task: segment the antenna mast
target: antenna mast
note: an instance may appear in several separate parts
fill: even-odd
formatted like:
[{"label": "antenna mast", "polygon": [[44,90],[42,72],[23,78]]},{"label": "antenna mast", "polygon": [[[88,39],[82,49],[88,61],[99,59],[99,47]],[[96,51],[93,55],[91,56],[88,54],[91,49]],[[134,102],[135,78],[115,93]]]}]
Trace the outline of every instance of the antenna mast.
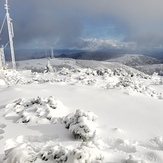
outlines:
[{"label": "antenna mast", "polygon": [[51,47],[51,58],[53,59],[54,58],[54,54],[53,47]]},{"label": "antenna mast", "polygon": [[16,69],[15,56],[14,52],[13,39],[14,36],[13,25],[11,21],[13,20],[10,18],[9,11],[8,0],[4,0],[6,1],[5,7],[6,13],[7,24],[9,37],[10,49],[11,53],[12,63],[13,69]]}]

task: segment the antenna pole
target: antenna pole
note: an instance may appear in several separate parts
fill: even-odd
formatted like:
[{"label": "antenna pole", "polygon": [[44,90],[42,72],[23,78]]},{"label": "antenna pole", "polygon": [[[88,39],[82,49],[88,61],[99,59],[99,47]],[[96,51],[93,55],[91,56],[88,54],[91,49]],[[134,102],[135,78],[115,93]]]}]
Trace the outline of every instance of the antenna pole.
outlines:
[{"label": "antenna pole", "polygon": [[53,47],[51,47],[51,58],[53,59],[54,58],[54,54]]},{"label": "antenna pole", "polygon": [[15,56],[14,52],[13,39],[14,36],[12,23],[11,20],[13,19],[10,18],[9,11],[8,0],[5,0],[6,2],[5,6],[6,12],[7,25],[8,29],[9,38],[10,48],[11,53],[12,63],[13,69],[16,69]]}]

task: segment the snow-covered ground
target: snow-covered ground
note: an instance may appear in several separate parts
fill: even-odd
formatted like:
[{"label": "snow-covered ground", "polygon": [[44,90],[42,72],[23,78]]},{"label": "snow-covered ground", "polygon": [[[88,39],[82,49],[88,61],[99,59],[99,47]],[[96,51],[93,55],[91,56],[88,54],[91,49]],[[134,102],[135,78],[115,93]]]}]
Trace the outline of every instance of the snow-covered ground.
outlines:
[{"label": "snow-covered ground", "polygon": [[0,162],[9,163],[27,163],[32,162],[41,163],[45,162],[52,163],[103,163],[163,163],[163,117],[162,119],[163,112],[162,108],[163,104],[163,78],[155,74],[151,76],[142,73],[129,67],[117,63],[113,63],[93,61],[79,61],[68,59],[54,59],[49,61],[45,59],[38,60],[28,60],[18,62],[18,71],[8,70],[0,70]]}]

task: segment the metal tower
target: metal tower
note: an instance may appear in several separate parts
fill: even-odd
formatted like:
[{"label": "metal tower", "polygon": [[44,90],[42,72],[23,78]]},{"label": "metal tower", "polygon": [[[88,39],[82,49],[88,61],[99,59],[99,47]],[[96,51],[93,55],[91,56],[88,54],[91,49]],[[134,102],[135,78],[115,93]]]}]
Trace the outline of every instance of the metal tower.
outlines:
[{"label": "metal tower", "polygon": [[54,58],[54,54],[53,47],[51,47],[51,58],[53,59]]},{"label": "metal tower", "polygon": [[9,11],[8,0],[4,0],[6,1],[5,6],[6,14],[7,24],[8,30],[9,40],[10,46],[11,56],[13,69],[16,69],[15,56],[14,52],[13,39],[14,36],[13,25],[11,21],[13,20],[10,18]]},{"label": "metal tower", "polygon": [[4,52],[4,47],[2,47],[4,46],[0,47],[0,69],[5,69],[6,67],[5,59]]}]

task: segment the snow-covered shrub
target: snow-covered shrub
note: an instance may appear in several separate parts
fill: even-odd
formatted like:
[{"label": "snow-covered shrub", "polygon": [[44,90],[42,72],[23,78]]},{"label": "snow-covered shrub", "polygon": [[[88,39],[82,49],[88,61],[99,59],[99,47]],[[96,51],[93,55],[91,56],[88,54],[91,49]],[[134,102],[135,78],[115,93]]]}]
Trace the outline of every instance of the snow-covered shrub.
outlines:
[{"label": "snow-covered shrub", "polygon": [[95,79],[84,79],[84,81],[83,79],[81,83],[85,84],[86,85],[93,85],[97,82],[96,81]]},{"label": "snow-covered shrub", "polygon": [[25,84],[30,83],[30,81],[24,78],[18,71],[14,70],[3,70],[3,76],[1,72],[1,76],[0,79],[1,77],[3,81],[4,80],[7,85],[20,84]]},{"label": "snow-covered shrub", "polygon": [[42,160],[46,161],[48,160],[52,160],[56,163],[61,163],[66,162],[68,157],[69,151],[69,150],[60,144],[56,144],[58,145],[50,146],[51,147],[47,146],[47,147],[42,149],[40,152],[40,156]]},{"label": "snow-covered shrub", "polygon": [[119,76],[127,76],[128,74],[125,70],[121,68],[118,68],[114,70],[113,73],[114,75]]},{"label": "snow-covered shrub", "polygon": [[48,62],[44,69],[44,73],[50,73],[54,72],[54,70],[49,61]]},{"label": "snow-covered shrub", "polygon": [[47,161],[55,163],[102,163],[104,159],[104,158],[100,150],[95,147],[91,147],[91,148],[86,145],[82,143],[77,147],[70,146],[66,147],[61,144],[50,144],[47,142],[44,144],[39,143],[35,143],[33,142],[32,144],[28,142],[28,143],[23,142],[19,143],[14,141],[13,143],[17,143],[14,146],[6,150],[5,149],[5,154],[4,163],[31,163],[36,161],[36,159],[38,163],[40,159],[44,161]]},{"label": "snow-covered shrub", "polygon": [[163,150],[163,137],[156,137],[150,141],[156,145],[157,148],[158,146],[159,150]]},{"label": "snow-covered shrub", "polygon": [[102,76],[106,75],[106,74],[110,76],[112,76],[112,74],[113,74],[111,70],[107,68],[100,68],[96,70],[97,75]]},{"label": "snow-covered shrub", "polygon": [[112,83],[108,83],[103,87],[106,89],[112,89],[116,86]]},{"label": "snow-covered shrub", "polygon": [[95,123],[95,122],[97,118],[97,117],[94,113],[90,112],[86,112],[82,110],[76,110],[76,112],[68,115],[67,116],[63,118],[63,122],[64,122],[66,128],[70,130],[68,131],[73,134],[75,138],[79,138],[83,140],[84,141],[86,141],[90,139],[93,135],[96,130]]},{"label": "snow-covered shrub", "polygon": [[132,87],[134,84],[134,82],[131,78],[127,77],[121,77],[119,83],[116,84],[116,86],[130,87]]},{"label": "snow-covered shrub", "polygon": [[20,144],[17,146],[12,148],[5,151],[5,154],[4,163],[31,163],[36,161],[37,157],[37,156],[32,146],[25,144]]},{"label": "snow-covered shrub", "polygon": [[44,102],[43,98],[38,96],[38,97],[31,99],[30,102],[32,104],[42,104],[42,102]]},{"label": "snow-covered shrub", "polygon": [[153,73],[152,77],[151,75],[152,80],[152,84],[157,85],[161,85],[162,83],[162,77],[157,74],[159,73]]},{"label": "snow-covered shrub", "polygon": [[132,89],[132,90],[140,93],[147,92],[147,87],[134,78],[128,76],[126,77],[120,77],[119,80],[121,80],[117,83],[116,83],[115,87],[122,88],[120,87],[124,88],[128,88]]},{"label": "snow-covered shrub", "polygon": [[57,102],[53,96],[50,96],[48,99],[48,103],[51,108],[56,109],[57,107]]},{"label": "snow-covered shrub", "polygon": [[70,70],[67,68],[64,67],[60,69],[59,74],[62,75],[66,75],[71,74]]},{"label": "snow-covered shrub", "polygon": [[60,144],[52,146],[47,146],[46,148],[41,150],[40,154],[39,154],[42,160],[46,161],[50,160],[54,162],[55,163],[102,163],[104,158],[100,151],[95,148],[88,148],[88,147],[81,144],[81,146],[76,148],[69,148],[65,147]]},{"label": "snow-covered shrub", "polygon": [[163,93],[161,93],[158,95],[158,99],[163,99]]},{"label": "snow-covered shrub", "polygon": [[113,145],[115,148],[121,151],[123,151],[129,153],[134,153],[138,150],[136,148],[137,142],[133,142],[128,140],[118,139],[116,139]]},{"label": "snow-covered shrub", "polygon": [[73,149],[69,156],[67,161],[65,162],[68,163],[102,163],[104,158],[100,151],[96,149],[91,149],[85,146],[81,146],[81,147],[76,148],[78,149]]},{"label": "snow-covered shrub", "polygon": [[46,122],[46,123],[50,121],[52,123],[56,123],[59,118],[65,115],[67,112],[65,109],[65,108],[61,102],[57,100],[52,96],[51,96],[47,98],[43,98],[38,96],[38,97],[32,99],[26,100],[22,98],[19,99],[14,101],[12,104],[6,105],[6,112],[5,117],[10,116],[10,114],[12,111],[14,116],[15,115],[19,120],[16,122],[23,123],[27,123],[31,121],[36,122]]},{"label": "snow-covered shrub", "polygon": [[73,68],[72,67],[71,72],[75,73],[79,73],[83,70],[82,69],[78,68]]},{"label": "snow-covered shrub", "polygon": [[140,72],[141,73],[136,73],[136,77],[143,79],[151,79],[151,76],[147,74]]},{"label": "snow-covered shrub", "polygon": [[86,79],[86,76],[84,75],[80,75],[82,76],[78,76],[80,77],[78,78],[80,81]]},{"label": "snow-covered shrub", "polygon": [[95,76],[97,74],[96,71],[93,70],[89,68],[85,69],[85,74],[87,75],[91,75]]},{"label": "snow-covered shrub", "polygon": [[50,82],[50,80],[45,78],[39,77],[36,77],[32,78],[32,81],[35,83],[39,83],[40,84]]},{"label": "snow-covered shrub", "polygon": [[145,160],[141,159],[139,159],[131,155],[130,154],[129,159],[126,160],[126,163],[147,163]]}]

